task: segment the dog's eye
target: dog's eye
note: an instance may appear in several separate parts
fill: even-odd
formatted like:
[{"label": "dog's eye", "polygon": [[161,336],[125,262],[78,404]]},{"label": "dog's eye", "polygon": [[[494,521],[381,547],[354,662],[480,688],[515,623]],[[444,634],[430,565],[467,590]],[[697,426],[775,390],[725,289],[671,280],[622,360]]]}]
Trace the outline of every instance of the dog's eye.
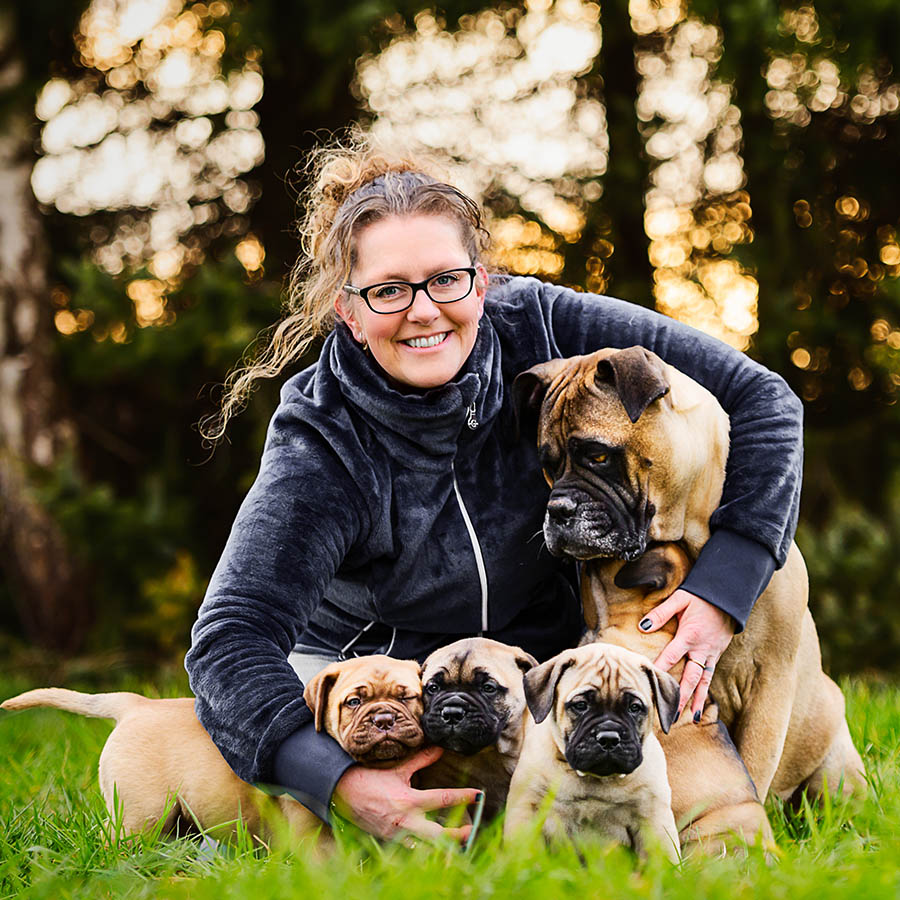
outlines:
[{"label": "dog's eye", "polygon": [[577,714],[582,714],[588,710],[588,702],[582,698],[571,702],[569,705],[570,710]]},{"label": "dog's eye", "polygon": [[401,698],[401,702],[407,703],[415,701],[420,699],[419,695],[408,695],[410,696],[405,696]]},{"label": "dog's eye", "polygon": [[493,682],[487,681],[482,684],[481,689],[483,693],[488,694],[494,694],[497,690],[497,685]]},{"label": "dog's eye", "polygon": [[642,703],[638,701],[632,701],[628,708],[630,713],[637,714],[644,712],[644,707]]},{"label": "dog's eye", "polygon": [[436,694],[439,690],[439,685],[435,682],[431,681],[424,688],[425,693],[432,695]]},{"label": "dog's eye", "polygon": [[358,697],[350,697],[345,701],[347,706],[353,708],[358,707],[361,703],[361,699]]},{"label": "dog's eye", "polygon": [[592,457],[592,461],[597,464],[602,465],[606,464],[609,459],[609,454],[605,453],[601,453]]}]

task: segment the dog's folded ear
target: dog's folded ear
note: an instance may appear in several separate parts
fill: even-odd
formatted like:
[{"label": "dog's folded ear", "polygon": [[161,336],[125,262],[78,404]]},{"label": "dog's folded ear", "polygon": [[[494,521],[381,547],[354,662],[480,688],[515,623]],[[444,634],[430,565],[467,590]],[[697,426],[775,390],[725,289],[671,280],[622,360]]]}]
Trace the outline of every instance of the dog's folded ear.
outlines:
[{"label": "dog's folded ear", "polygon": [[597,376],[600,380],[612,383],[632,423],[636,422],[651,403],[668,393],[670,389],[667,373],[661,360],[654,354],[642,347],[635,346],[615,352],[599,361],[597,367]]},{"label": "dog's folded ear", "polygon": [[524,686],[527,705],[535,722],[540,723],[546,718],[552,709],[557,685],[564,671],[574,664],[574,660],[565,651],[526,672],[524,676]]},{"label": "dog's folded ear", "polygon": [[519,437],[526,435],[536,437],[541,408],[547,391],[554,378],[569,364],[569,360],[555,359],[537,365],[517,375],[513,382],[511,390],[512,407],[514,413],[517,433]]},{"label": "dog's folded ear", "polygon": [[639,559],[626,563],[616,574],[614,580],[616,586],[623,589],[644,588],[648,593],[668,589],[671,593],[683,582],[690,568],[690,563],[686,553],[678,544],[671,543],[653,545]]},{"label": "dog's folded ear", "polygon": [[337,663],[332,663],[319,672],[306,684],[303,695],[305,701],[314,714],[314,723],[316,731],[322,731],[324,726],[325,712],[327,708],[329,694],[337,680],[339,673],[337,669]]},{"label": "dog's folded ear", "polygon": [[663,733],[668,734],[672,725],[678,717],[678,710],[680,689],[679,682],[669,674],[648,663],[642,667],[648,678]]},{"label": "dog's folded ear", "polygon": [[523,673],[526,673],[540,664],[535,657],[519,648],[515,648],[516,651],[514,659],[517,666]]}]

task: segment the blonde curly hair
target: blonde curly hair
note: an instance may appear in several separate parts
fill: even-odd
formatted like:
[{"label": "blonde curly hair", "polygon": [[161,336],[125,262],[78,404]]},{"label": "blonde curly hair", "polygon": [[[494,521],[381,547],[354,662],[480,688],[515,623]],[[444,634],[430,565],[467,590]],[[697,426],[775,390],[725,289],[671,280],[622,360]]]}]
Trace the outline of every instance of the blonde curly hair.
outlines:
[{"label": "blonde curly hair", "polygon": [[385,217],[420,214],[447,216],[459,225],[462,244],[474,263],[481,260],[491,242],[478,204],[447,181],[441,166],[430,157],[384,148],[369,136],[358,131],[312,153],[304,169],[308,186],[299,199],[305,213],[298,224],[301,252],[291,272],[281,320],[261,335],[256,358],[235,368],[226,378],[220,410],[200,423],[200,435],[214,443],[223,437],[229,420],[243,409],[256,381],[277,376],[288,364],[300,360],[316,339],[330,331],[335,321],[334,300],[343,289],[355,260],[355,235],[365,226]]}]

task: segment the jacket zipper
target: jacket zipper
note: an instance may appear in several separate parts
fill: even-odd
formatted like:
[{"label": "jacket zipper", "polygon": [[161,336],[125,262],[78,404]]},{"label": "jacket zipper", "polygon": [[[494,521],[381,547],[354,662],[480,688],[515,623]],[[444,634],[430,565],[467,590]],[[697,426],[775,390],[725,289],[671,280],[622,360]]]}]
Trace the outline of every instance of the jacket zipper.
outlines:
[{"label": "jacket zipper", "polygon": [[472,546],[481,589],[481,629],[480,636],[488,630],[488,587],[486,569],[480,545],[473,525],[461,495],[455,472],[455,465],[451,462],[451,470],[455,494]]}]

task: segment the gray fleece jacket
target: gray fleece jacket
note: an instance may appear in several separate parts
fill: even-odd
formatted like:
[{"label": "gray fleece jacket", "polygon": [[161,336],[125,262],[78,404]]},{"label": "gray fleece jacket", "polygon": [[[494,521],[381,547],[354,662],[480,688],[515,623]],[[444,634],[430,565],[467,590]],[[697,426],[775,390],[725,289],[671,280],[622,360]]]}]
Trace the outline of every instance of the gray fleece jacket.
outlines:
[{"label": "gray fleece jacket", "polygon": [[259,474],[241,507],[199,613],[186,661],[198,717],[236,773],[247,781],[281,783],[323,818],[335,783],[351,761],[329,737],[315,734],[299,680],[285,658],[296,645],[327,654],[385,652],[399,658],[419,658],[460,636],[480,634],[517,644],[543,660],[576,642],[581,624],[571,564],[549,556],[540,535],[548,491],[533,442],[517,438],[509,388],[516,374],[540,362],[609,347],[645,346],[711,390],[731,418],[731,443],[722,502],[710,521],[714,533],[683,586],[729,612],[741,627],[775,567],[783,564],[796,526],[802,466],[802,406],[783,379],[715,339],[653,311],[612,298],[579,293],[529,278],[493,279],[473,352],[453,382],[421,393],[399,393],[341,323],[327,339],[318,362],[286,382],[265,443]]}]

